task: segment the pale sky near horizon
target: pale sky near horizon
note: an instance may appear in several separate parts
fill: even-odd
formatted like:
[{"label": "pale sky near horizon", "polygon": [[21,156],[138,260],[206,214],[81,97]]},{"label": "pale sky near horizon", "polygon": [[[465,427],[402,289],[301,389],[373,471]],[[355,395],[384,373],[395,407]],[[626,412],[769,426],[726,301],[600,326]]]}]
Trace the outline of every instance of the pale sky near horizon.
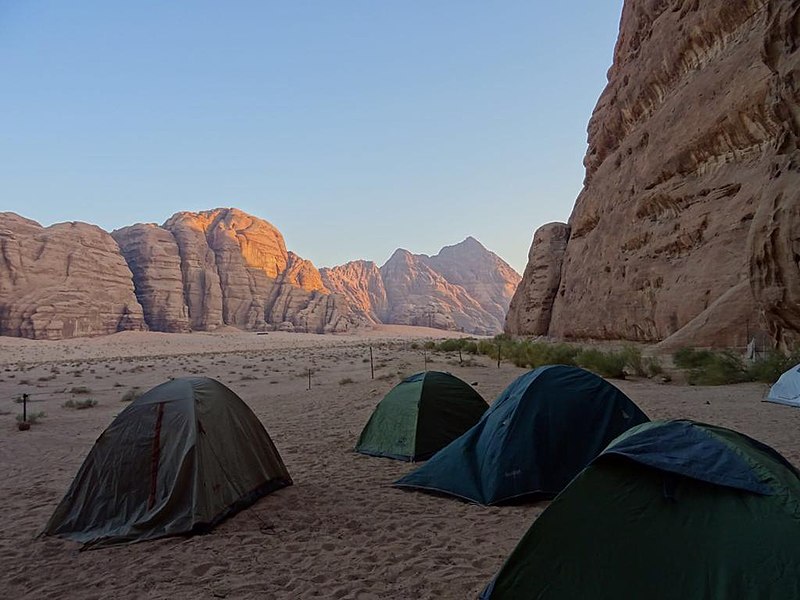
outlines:
[{"label": "pale sky near horizon", "polygon": [[234,206],[272,222],[284,235],[288,248],[320,267],[363,258],[383,264],[397,247],[430,255],[471,235],[522,272],[534,229],[552,220],[566,221],[582,184],[587,122],[606,80],[618,31],[622,0],[563,0],[559,2],[451,0],[230,1],[121,2],[115,1],[0,0],[0,207],[48,225],[62,221],[86,221],[110,230],[137,222],[163,222],[175,212]]}]

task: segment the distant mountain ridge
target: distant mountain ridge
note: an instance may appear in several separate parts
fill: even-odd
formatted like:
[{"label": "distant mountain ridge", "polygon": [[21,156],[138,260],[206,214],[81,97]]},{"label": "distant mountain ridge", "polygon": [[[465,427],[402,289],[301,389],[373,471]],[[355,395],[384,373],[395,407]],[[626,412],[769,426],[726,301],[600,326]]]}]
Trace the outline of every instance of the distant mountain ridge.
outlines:
[{"label": "distant mountain ridge", "polygon": [[[354,261],[338,267],[320,269],[320,273],[327,288],[346,297],[355,310],[376,322],[425,326],[483,334],[493,334],[501,331],[510,300],[521,278],[508,264],[473,238],[469,237],[460,243],[445,247],[436,255],[413,254],[404,249],[398,249],[380,269],[371,261]],[[363,292],[367,281],[367,293]]]},{"label": "distant mountain ridge", "polygon": [[0,335],[50,339],[107,334],[130,329],[171,332],[208,331],[226,325],[248,330],[280,330],[331,333],[379,323],[413,324],[485,334],[501,332],[504,315],[520,277],[510,266],[471,237],[430,257],[399,250],[381,267],[370,261],[357,261],[322,270],[287,249],[282,235],[271,223],[234,208],[220,208],[206,211],[177,213],[161,225],[139,223],[108,233],[93,225],[75,222],[46,227],[10,212],[0,213]]}]

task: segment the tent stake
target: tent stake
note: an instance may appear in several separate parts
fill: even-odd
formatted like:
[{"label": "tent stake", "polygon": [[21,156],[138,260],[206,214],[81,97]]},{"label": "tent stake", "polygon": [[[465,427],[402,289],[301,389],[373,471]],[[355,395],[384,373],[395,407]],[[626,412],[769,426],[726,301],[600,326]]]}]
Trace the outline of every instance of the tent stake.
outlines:
[{"label": "tent stake", "polygon": [[373,350],[372,346],[369,347],[370,359],[371,375],[371,379],[374,379],[374,369],[373,354]]}]

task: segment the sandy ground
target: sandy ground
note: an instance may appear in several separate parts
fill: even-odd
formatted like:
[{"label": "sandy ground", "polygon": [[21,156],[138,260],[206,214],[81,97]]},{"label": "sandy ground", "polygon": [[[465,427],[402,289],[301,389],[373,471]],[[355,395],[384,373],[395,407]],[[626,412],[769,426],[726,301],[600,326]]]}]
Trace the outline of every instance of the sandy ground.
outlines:
[{"label": "sandy ground", "polygon": [[[46,343],[0,337],[0,493],[4,517],[0,524],[0,598],[337,598],[360,599],[475,598],[546,504],[485,508],[451,499],[391,488],[391,482],[415,467],[409,464],[354,454],[351,449],[377,401],[403,376],[424,369],[422,350],[411,348],[412,340],[442,335],[441,331],[388,326],[359,336],[325,336],[273,333],[263,336],[233,332],[183,335],[128,333],[96,339]],[[125,406],[120,397],[134,385],[146,390],[172,377],[196,374],[217,378],[239,394],[267,427],[296,484],[266,497],[204,536],[175,538],[81,553],[74,542],[37,537],[98,435]],[[761,402],[767,386],[756,384],[701,388],[642,381],[614,382],[653,418],[687,417],[734,428],[774,446],[795,464],[800,464],[800,410]],[[500,369],[485,357],[460,365],[456,355],[434,354],[428,368],[449,371],[474,384],[489,402],[523,370],[504,363]],[[33,394],[29,410],[46,414],[29,432],[17,432],[15,417],[22,409],[12,398],[23,391]],[[62,407],[66,399],[87,397],[69,392],[82,385],[99,404],[85,411]],[[370,380],[369,345],[375,350],[376,380]],[[309,367],[313,370],[311,391],[307,390]]]}]

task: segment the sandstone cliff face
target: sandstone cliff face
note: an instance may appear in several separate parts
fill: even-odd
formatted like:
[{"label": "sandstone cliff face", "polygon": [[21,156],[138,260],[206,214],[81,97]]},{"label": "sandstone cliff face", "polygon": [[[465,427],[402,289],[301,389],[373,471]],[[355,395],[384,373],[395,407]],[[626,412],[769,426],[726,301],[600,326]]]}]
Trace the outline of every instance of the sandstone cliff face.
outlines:
[{"label": "sandstone cliff face", "polygon": [[123,330],[146,329],[142,309],[135,296],[131,273],[111,236],[97,227],[83,223],[63,223],[44,228],[37,223],[7,211],[0,214],[0,335],[20,336],[35,339],[51,339],[108,334]]},{"label": "sandstone cliff face", "polygon": [[521,277],[509,265],[470,236],[461,243],[445,247],[436,255],[413,254],[400,248],[380,269],[372,262],[356,261],[320,271],[326,287],[342,295],[357,314],[372,323],[391,323],[424,326],[482,334],[499,334],[509,302]]},{"label": "sandstone cliff face", "polygon": [[349,262],[340,266],[320,269],[322,280],[326,288],[335,293],[342,295],[353,311],[369,323],[381,323],[388,320],[388,302],[386,292],[380,270],[374,262],[360,260]]},{"label": "sandstone cliff face", "polygon": [[522,278],[510,303],[505,323],[507,332],[516,335],[529,335],[540,336],[548,334],[553,304],[560,284],[562,264],[570,232],[569,226],[562,223],[550,223],[538,229],[535,233],[528,257],[528,263]]},{"label": "sandstone cliff face", "polygon": [[504,321],[512,297],[521,279],[520,275],[495,254],[489,251],[473,237],[467,237],[463,242],[442,248],[439,253],[429,258],[425,261],[432,269],[443,276],[449,283],[460,286],[500,323]]},{"label": "sandstone cliff face", "polygon": [[[278,230],[269,223],[236,209],[216,209],[211,211],[178,213],[166,221],[159,235],[171,236],[178,251],[183,299],[191,328],[195,330],[210,330],[224,324],[254,330],[278,326],[282,329],[315,332],[343,331],[358,324],[343,299],[330,293],[323,284],[319,273],[313,264],[286,250],[284,239]],[[142,302],[146,307],[161,306],[160,299],[143,297]],[[164,330],[181,327],[183,323],[179,320],[159,325]],[[133,253],[126,242],[122,247],[127,257]],[[174,264],[169,264],[171,275],[165,276],[174,281]],[[149,294],[145,287],[137,285],[137,293]],[[150,261],[149,265],[157,272],[162,267]],[[149,308],[144,311],[149,318]]]},{"label": "sandstone cliff face", "polygon": [[163,332],[208,331],[226,324],[248,330],[274,329],[321,333],[346,331],[360,326],[381,323],[413,324],[485,334],[500,332],[503,314],[519,276],[509,266],[470,237],[432,257],[399,251],[380,269],[372,262],[358,261],[319,272],[312,263],[287,250],[282,235],[272,224],[235,209],[217,209],[208,211],[176,213],[162,225],[136,224],[107,234],[95,226],[79,223],[65,223],[46,228],[12,213],[0,213],[0,334],[50,339],[109,333],[126,329],[150,329]]},{"label": "sandstone cliff face", "polygon": [[114,231],[111,235],[119,246],[121,252],[131,271],[136,295],[143,307],[145,319],[150,330],[169,332],[186,332],[190,330],[187,305],[184,300],[181,261],[177,243],[170,232],[153,224],[138,224]]},{"label": "sandstone cliff face", "polygon": [[[691,325],[692,338],[721,346],[743,346],[754,330],[765,327],[781,342],[800,329],[798,255],[798,190],[799,72],[797,4],[786,0],[708,0],[626,0],[609,80],[590,121],[585,183],[568,223],[571,230],[547,332],[554,337],[622,339],[652,341],[687,338],[682,329]],[[533,331],[521,316],[509,317],[508,330]],[[531,288],[532,275],[524,277],[523,286]]]},{"label": "sandstone cliff face", "polygon": [[405,250],[399,249],[393,255],[380,269],[386,292],[388,307],[387,322],[392,323],[433,327],[442,329],[457,330],[480,334],[491,334],[500,330],[501,322],[488,312],[460,286],[449,283],[443,276],[432,269],[427,263],[427,258],[414,255]]}]

